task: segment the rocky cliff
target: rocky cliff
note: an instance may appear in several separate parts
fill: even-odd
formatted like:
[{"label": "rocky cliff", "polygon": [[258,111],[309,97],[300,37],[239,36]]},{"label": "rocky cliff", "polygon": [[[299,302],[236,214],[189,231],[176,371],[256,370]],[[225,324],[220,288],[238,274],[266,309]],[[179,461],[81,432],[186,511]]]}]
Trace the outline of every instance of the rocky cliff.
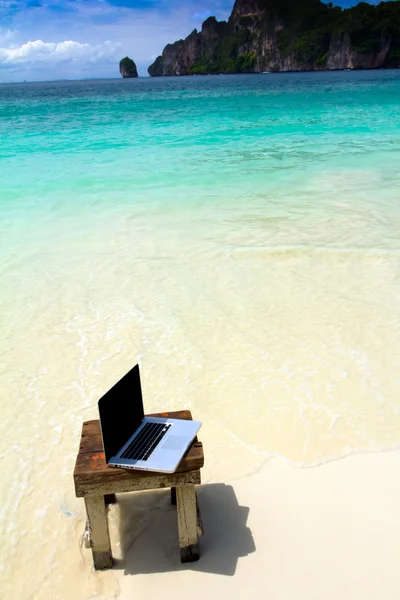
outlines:
[{"label": "rocky cliff", "polygon": [[135,63],[131,58],[127,57],[124,57],[120,62],[119,68],[121,76],[124,78],[137,78],[138,76],[137,68]]},{"label": "rocky cliff", "polygon": [[162,76],[219,73],[240,73],[274,71],[295,71],[395,67],[400,66],[400,1],[382,2],[377,6],[362,3],[347,10],[315,0],[252,0],[236,0],[229,22],[219,22],[212,16],[204,22],[201,31],[194,30],[187,38],[166,46],[163,52],[148,69],[150,76]]}]

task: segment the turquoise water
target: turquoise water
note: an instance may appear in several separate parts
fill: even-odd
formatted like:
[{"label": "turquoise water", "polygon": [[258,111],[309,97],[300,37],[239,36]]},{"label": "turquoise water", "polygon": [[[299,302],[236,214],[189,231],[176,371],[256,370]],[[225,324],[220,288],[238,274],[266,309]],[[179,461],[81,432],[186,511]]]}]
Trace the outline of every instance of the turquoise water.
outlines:
[{"label": "turquoise water", "polygon": [[[272,456],[280,456],[298,466],[314,466],[356,453],[383,451],[400,447],[400,197],[400,71],[348,72],[70,82],[0,85],[0,372],[1,376],[0,487],[2,554],[6,597],[85,598],[97,594],[77,547],[70,544],[83,531],[85,516],[82,503],[75,497],[71,478],[82,420],[97,418],[97,399],[139,359],[147,412],[188,407],[204,423],[201,433],[207,456],[203,481],[229,481],[258,471]],[[118,539],[118,519],[111,518],[114,539]]]},{"label": "turquoise water", "polygon": [[[13,84],[0,86],[0,215],[3,336],[4,347],[15,349],[12,360],[23,370],[21,385],[29,385],[54,361],[54,374],[68,385],[81,379],[89,399],[106,383],[86,378],[96,361],[106,364],[113,352],[102,346],[121,327],[128,327],[118,343],[126,365],[140,356],[166,377],[163,357],[171,356],[172,372],[181,364],[185,391],[214,384],[222,407],[228,394],[247,407],[247,387],[254,387],[254,414],[268,410],[261,391],[282,367],[278,355],[300,352],[293,360],[299,373],[314,360],[316,345],[325,344],[329,365],[334,352],[345,353],[343,373],[350,356],[373,352],[380,365],[376,379],[393,383],[382,353],[399,326],[396,313],[400,218],[400,71],[394,71],[345,72]],[[283,453],[298,462],[316,462],[359,448],[346,430],[328,451],[318,424],[305,449],[300,441],[304,432],[297,422],[295,437],[302,448],[286,450],[256,438],[255,449]],[[280,377],[276,400],[299,410],[295,394]],[[309,391],[315,405],[337,416],[313,383]],[[21,361],[43,355],[28,377]],[[366,372],[350,382],[352,395],[365,384]],[[273,376],[255,366],[268,355]],[[192,369],[197,360],[208,375],[203,381]],[[237,433],[240,419],[231,418],[229,433]],[[245,370],[239,388],[229,377]],[[330,379],[321,369],[315,368],[316,381]],[[52,343],[61,344],[61,356],[51,355]],[[354,316],[360,315],[360,332],[354,333]],[[81,324],[78,332],[70,331],[77,319]],[[221,389],[209,380],[224,380]],[[296,318],[306,327],[296,331]],[[377,441],[369,436],[364,449]],[[33,335],[27,350],[27,330]],[[72,370],[63,372],[66,358]],[[200,402],[198,390],[191,402]],[[386,392],[393,410],[392,393]],[[277,338],[270,344],[271,331]]]},{"label": "turquoise water", "polygon": [[[365,187],[378,186],[382,192],[373,202],[384,202],[384,210],[391,211],[398,173],[399,145],[399,103],[400,79],[398,71],[371,71],[245,76],[67,82],[0,85],[0,160],[1,236],[7,249],[20,234],[20,225],[30,220],[29,235],[36,218],[45,228],[60,225],[62,219],[75,219],[77,212],[88,219],[101,212],[134,205],[150,210],[191,210],[200,207],[261,202],[271,217],[286,218],[289,210],[297,210],[312,219],[331,206],[333,189],[319,195],[308,187],[318,174],[354,171],[355,193],[360,195]],[[362,182],[363,172],[375,173],[377,166],[385,188],[375,181]],[[376,239],[366,242],[375,245]]]},{"label": "turquoise water", "polygon": [[153,201],[164,203],[176,202],[213,201],[222,196],[239,198],[249,193],[264,193],[266,185],[281,186],[294,179],[306,180],[307,174],[333,167],[366,168],[378,159],[389,174],[398,159],[399,103],[400,76],[396,71],[215,77],[155,80],[74,82],[4,85],[0,86],[1,126],[1,189],[2,207],[18,206],[24,211],[40,205],[45,210],[60,203],[86,205],[99,200],[125,203]]}]

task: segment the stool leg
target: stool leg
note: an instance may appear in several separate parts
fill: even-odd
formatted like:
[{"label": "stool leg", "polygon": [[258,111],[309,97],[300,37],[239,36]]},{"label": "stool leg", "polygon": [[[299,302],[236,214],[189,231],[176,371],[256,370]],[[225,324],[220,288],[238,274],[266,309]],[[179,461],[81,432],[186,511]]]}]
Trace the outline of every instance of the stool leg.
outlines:
[{"label": "stool leg", "polygon": [[195,486],[191,484],[181,486],[177,486],[176,491],[177,506],[178,526],[181,563],[197,561],[200,557],[197,534],[197,521],[196,498]]},{"label": "stool leg", "polygon": [[85,501],[90,533],[91,544],[94,566],[96,570],[110,568],[113,564],[106,509],[103,495],[99,496],[85,496]]}]

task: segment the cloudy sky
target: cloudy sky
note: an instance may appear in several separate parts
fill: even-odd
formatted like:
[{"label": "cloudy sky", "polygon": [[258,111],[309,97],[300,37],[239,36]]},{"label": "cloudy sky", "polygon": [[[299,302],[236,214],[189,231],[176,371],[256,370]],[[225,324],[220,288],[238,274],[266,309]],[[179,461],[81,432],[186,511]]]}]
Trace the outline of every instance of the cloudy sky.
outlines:
[{"label": "cloudy sky", "polygon": [[[104,77],[118,77],[118,63],[123,56],[130,55],[138,65],[139,75],[147,75],[147,68],[160,53],[166,44],[187,36],[195,27],[200,28],[202,21],[212,14],[219,19],[228,19],[235,0],[0,0],[0,82],[19,81],[32,81],[67,78]],[[355,4],[356,0],[344,0],[336,2],[344,6]]]}]

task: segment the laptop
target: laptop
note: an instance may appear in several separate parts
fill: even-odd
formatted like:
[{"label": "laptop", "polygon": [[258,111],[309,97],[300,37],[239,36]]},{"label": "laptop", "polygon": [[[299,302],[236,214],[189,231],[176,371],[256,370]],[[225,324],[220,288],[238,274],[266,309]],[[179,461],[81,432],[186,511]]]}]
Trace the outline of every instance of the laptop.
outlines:
[{"label": "laptop", "polygon": [[102,437],[106,463],[111,467],[117,467],[171,473],[175,472],[180,462],[196,435],[201,426],[201,422],[196,421],[162,418],[145,417],[144,413],[139,368],[137,364],[99,400],[98,404]]}]

